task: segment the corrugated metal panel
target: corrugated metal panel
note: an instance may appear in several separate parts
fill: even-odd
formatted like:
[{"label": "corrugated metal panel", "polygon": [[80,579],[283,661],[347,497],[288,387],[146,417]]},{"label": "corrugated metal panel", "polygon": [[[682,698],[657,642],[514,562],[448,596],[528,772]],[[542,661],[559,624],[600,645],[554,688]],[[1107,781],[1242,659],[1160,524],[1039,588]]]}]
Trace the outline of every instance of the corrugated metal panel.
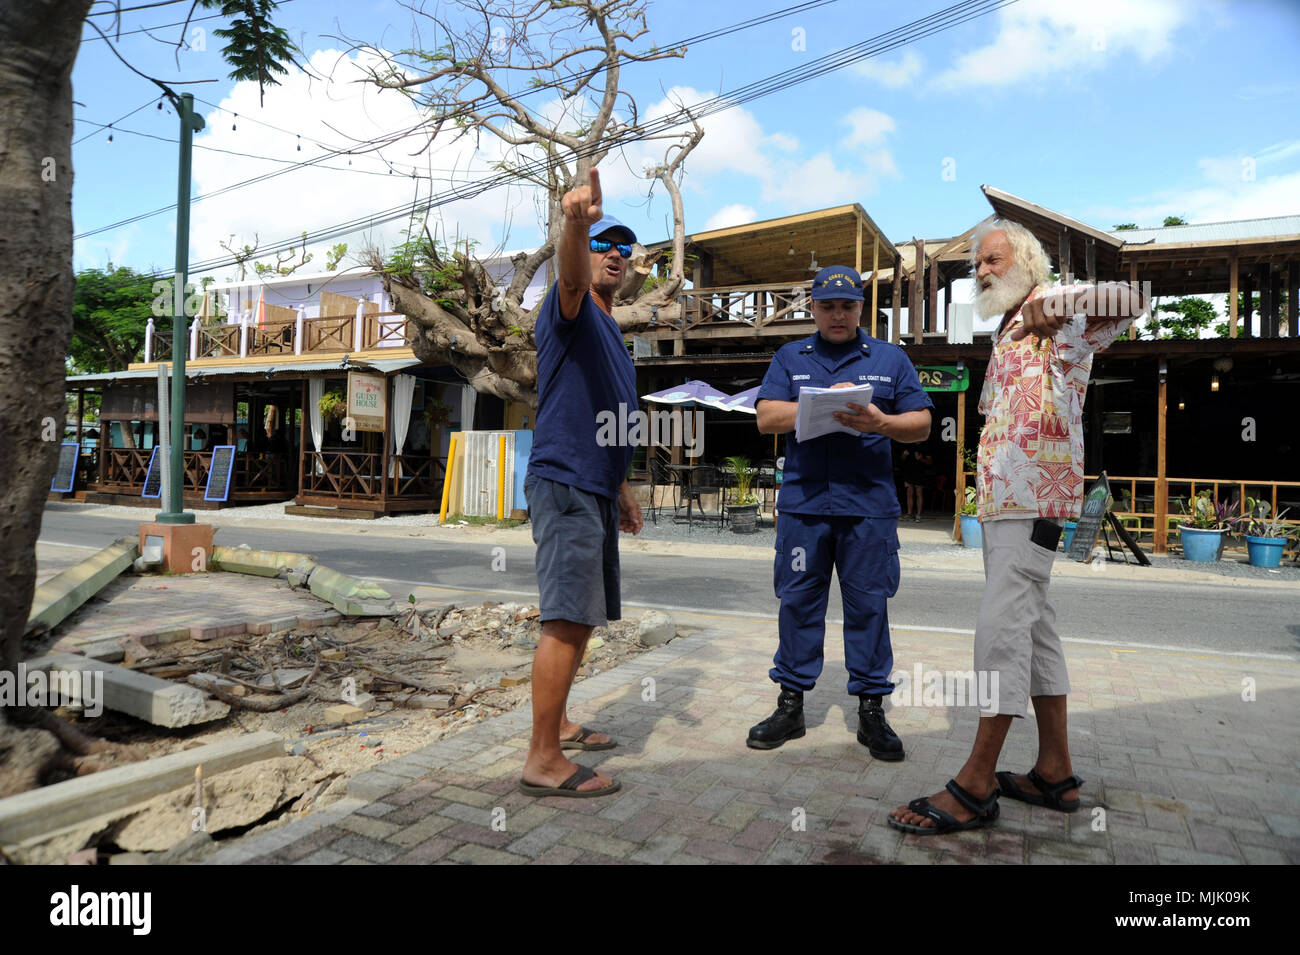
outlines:
[{"label": "corrugated metal panel", "polygon": [[1111,230],[1110,234],[1129,244],[1154,244],[1227,241],[1281,237],[1300,235],[1300,214],[1275,217],[1166,227],[1116,231]]}]

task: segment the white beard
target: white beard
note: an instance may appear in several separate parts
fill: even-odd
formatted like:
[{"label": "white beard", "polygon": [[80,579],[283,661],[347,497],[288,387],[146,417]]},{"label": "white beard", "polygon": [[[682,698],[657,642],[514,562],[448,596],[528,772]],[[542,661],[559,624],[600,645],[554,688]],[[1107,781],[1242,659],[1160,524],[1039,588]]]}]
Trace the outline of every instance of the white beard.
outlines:
[{"label": "white beard", "polygon": [[988,275],[989,288],[977,291],[974,304],[977,315],[982,318],[1000,317],[1008,311],[1017,307],[1025,300],[1033,289],[1035,284],[1032,277],[1024,267],[1016,262],[1003,277]]}]

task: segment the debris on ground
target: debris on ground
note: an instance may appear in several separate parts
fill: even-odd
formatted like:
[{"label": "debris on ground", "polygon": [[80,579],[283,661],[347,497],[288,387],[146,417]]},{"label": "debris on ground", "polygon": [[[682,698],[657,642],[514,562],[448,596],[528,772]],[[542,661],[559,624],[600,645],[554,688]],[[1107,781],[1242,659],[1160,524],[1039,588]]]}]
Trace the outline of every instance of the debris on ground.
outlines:
[{"label": "debris on ground", "polygon": [[[43,861],[91,860],[86,850],[96,850],[91,864],[125,864],[156,861],[192,861],[252,827],[275,826],[343,797],[348,776],[414,751],[529,701],[532,657],[541,633],[539,608],[528,604],[490,601],[474,606],[410,604],[390,617],[355,618],[316,628],[294,628],[267,634],[244,633],[202,641],[182,640],[134,657],[126,669],[203,690],[230,707],[229,717],[211,724],[169,731],[110,710],[92,720],[68,709],[59,712],[85,733],[156,756],[251,732],[272,731],[284,738],[288,756],[259,763],[203,782],[206,839],[192,832],[196,796],[194,787],[157,798],[107,828],[63,834],[37,853]],[[594,630],[576,679],[598,674],[678,635],[671,616],[654,611]]]}]

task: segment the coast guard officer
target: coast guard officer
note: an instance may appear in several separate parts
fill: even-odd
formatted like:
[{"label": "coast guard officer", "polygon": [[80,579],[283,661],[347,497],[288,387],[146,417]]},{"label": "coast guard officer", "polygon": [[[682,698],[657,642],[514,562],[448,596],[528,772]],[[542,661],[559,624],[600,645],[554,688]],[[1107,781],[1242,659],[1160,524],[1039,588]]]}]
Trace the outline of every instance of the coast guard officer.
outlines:
[{"label": "coast guard officer", "polygon": [[860,698],[858,739],[878,760],[902,760],[904,747],[885,719],[881,697],[892,692],[892,655],[887,618],[887,599],[895,594],[899,581],[897,522],[900,510],[893,477],[891,440],[917,444],[929,437],[932,405],[910,361],[899,347],[870,337],[859,326],[863,305],[862,279],[853,268],[832,265],[819,271],[812,284],[812,312],[818,333],[778,349],[760,388],[756,404],[758,429],[766,435],[794,432],[800,387],[846,387],[870,383],[874,390],[870,405],[851,404],[835,418],[858,433],[834,433],[800,442],[792,434],[787,440],[784,478],[777,503],[779,514],[774,581],[780,603],[778,647],[769,676],[782,687],[775,713],[749,731],[748,746],[767,750],[804,735],[803,694],[812,689],[822,669],[826,611],[832,566],[837,571],[842,595],[848,692]]}]

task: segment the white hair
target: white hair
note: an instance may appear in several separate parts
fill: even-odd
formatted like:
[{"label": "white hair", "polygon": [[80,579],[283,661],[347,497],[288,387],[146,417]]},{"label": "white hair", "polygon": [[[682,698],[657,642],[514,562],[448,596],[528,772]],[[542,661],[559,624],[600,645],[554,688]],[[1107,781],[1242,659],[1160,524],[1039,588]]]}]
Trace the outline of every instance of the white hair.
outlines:
[{"label": "white hair", "polygon": [[1025,269],[1036,285],[1045,286],[1051,282],[1051,270],[1049,256],[1039,240],[1023,225],[1009,220],[998,219],[981,226],[973,235],[971,247],[971,264],[974,269],[981,241],[994,232],[1001,232],[1005,235],[1010,246],[1016,263]]}]

